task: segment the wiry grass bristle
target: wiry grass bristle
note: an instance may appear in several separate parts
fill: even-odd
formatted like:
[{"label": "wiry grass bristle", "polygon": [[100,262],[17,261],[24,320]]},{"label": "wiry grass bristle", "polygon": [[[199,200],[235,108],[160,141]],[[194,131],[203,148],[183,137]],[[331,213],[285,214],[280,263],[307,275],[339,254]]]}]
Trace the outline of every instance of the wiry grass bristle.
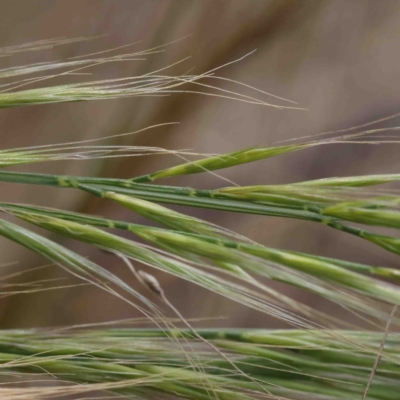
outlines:
[{"label": "wiry grass bristle", "polygon": [[[169,398],[249,400],[262,399],[303,399],[330,400],[348,399],[397,400],[400,375],[400,337],[394,332],[400,324],[396,311],[400,301],[400,271],[383,265],[375,266],[265,246],[219,226],[171,209],[167,205],[180,205],[232,212],[304,220],[322,224],[343,234],[349,234],[400,256],[400,238],[376,233],[374,227],[400,229],[400,196],[395,189],[381,189],[379,185],[399,182],[400,174],[335,177],[276,185],[237,186],[231,184],[208,190],[191,187],[172,186],[157,183],[161,179],[199,173],[218,175],[215,171],[326,145],[398,143],[396,127],[382,129],[376,126],[381,120],[345,130],[327,133],[317,137],[306,137],[297,142],[245,149],[221,155],[202,155],[186,150],[167,150],[155,147],[120,146],[111,144],[115,136],[107,136],[108,144],[99,144],[92,140],[14,149],[0,150],[0,182],[40,185],[84,192],[124,208],[158,224],[154,226],[27,204],[0,202],[0,211],[14,220],[0,220],[0,235],[42,255],[86,284],[94,285],[140,311],[154,329],[117,325],[34,330],[0,331],[0,395],[8,399],[34,398],[49,399],[75,395],[82,399],[102,392],[106,398]],[[148,50],[108,57],[103,52],[55,63],[46,63],[1,69],[0,108],[40,104],[194,92],[278,108],[297,108],[270,104],[257,98],[215,86],[209,82],[236,83],[214,74],[217,69],[196,75],[167,76],[156,71],[140,76],[52,85],[52,80],[61,76],[74,79],[74,74],[107,63],[140,61],[160,51],[162,46]],[[283,330],[224,329],[193,329],[150,272],[152,268],[171,274],[288,324],[292,328]],[[182,162],[175,166],[128,179],[5,171],[5,167],[40,162],[149,155],[166,154],[177,156]],[[57,243],[58,237],[68,237],[114,254],[158,299],[154,302],[101,266]],[[292,298],[271,287],[269,281],[277,281],[313,294],[334,304],[352,317],[350,321],[323,313]],[[53,282],[46,288],[41,280],[13,287],[7,280],[12,274],[2,278],[3,296],[68,287],[63,283]],[[0,49],[0,56],[10,56],[19,51],[32,51],[71,42],[62,39]],[[18,224],[20,220],[56,234],[51,240]],[[169,320],[163,316],[162,307],[169,308],[177,318]],[[56,74],[31,78],[26,75],[62,70]],[[263,95],[268,93],[239,83],[240,88],[245,87]],[[129,232],[130,237],[118,236],[120,229]],[[146,272],[136,268],[139,263],[149,267]],[[32,83],[39,87],[25,88]]]},{"label": "wiry grass bristle", "polygon": [[[300,109],[299,107],[273,104],[252,96],[246,95],[240,92],[221,88],[210,82],[215,81],[227,81],[240,86],[244,86],[252,90],[278,99],[284,102],[292,102],[256,89],[244,84],[214,75],[216,71],[240,60],[246,56],[215,69],[198,75],[192,75],[186,74],[178,76],[163,75],[162,72],[186,60],[184,59],[160,69],[140,76],[123,77],[58,85],[50,84],[55,78],[78,75],[90,71],[95,67],[105,64],[120,62],[143,61],[146,57],[160,52],[165,45],[143,51],[107,57],[88,58],[57,63],[48,63],[0,69],[0,79],[12,78],[47,71],[67,69],[57,74],[36,78],[26,78],[22,80],[0,83],[0,108],[66,102],[113,99],[137,96],[163,96],[175,93],[192,93],[238,101],[282,109]],[[30,89],[24,88],[33,84],[37,84],[41,87]],[[4,50],[7,55],[11,51]],[[190,89],[185,87],[191,85]]]}]

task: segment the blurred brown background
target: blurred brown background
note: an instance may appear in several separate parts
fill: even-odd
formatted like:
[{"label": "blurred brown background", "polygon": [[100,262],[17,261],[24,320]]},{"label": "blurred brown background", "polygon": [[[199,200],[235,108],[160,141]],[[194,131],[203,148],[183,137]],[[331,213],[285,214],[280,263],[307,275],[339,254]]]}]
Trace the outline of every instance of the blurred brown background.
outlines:
[{"label": "blurred brown background", "polygon": [[[170,0],[90,0],[0,1],[0,46],[10,46],[32,41],[60,37],[90,37],[107,35],[98,39],[0,59],[0,67],[64,59],[142,41],[126,51],[143,50],[192,35],[143,61],[117,63],[96,69],[96,78],[138,75],[166,66],[190,55],[189,61],[168,70],[172,74],[184,73],[193,67],[193,73],[201,73],[236,59],[257,48],[251,56],[218,72],[221,76],[243,82],[282,97],[296,101],[309,111],[280,110],[198,95],[180,94],[162,98],[143,98],[25,107],[0,110],[1,148],[7,148],[88,139],[137,130],[157,123],[178,121],[181,125],[162,128],[116,141],[121,144],[157,146],[172,149],[190,148],[203,153],[225,152],[360,124],[398,112],[400,85],[399,53],[400,33],[400,3],[396,1],[356,0],[320,1],[274,0]],[[375,146],[337,145],[318,148],[224,171],[220,174],[240,184],[281,183],[331,176],[371,173],[395,173],[400,165],[397,146]],[[394,267],[395,260],[387,254],[356,239],[310,223],[201,210],[185,210],[199,217],[205,218],[272,246]],[[97,322],[137,316],[131,308],[91,287],[67,289],[3,298],[0,303],[1,327],[29,327]],[[278,322],[240,307],[215,295],[157,272],[169,298],[186,317],[227,316],[218,324],[259,327],[281,326]],[[129,212],[71,190],[65,191],[0,183],[2,199],[84,211],[137,222],[143,220]],[[103,162],[73,162],[29,167],[36,171],[74,174],[131,177],[177,163],[176,159],[164,155]],[[45,264],[45,260],[4,239],[0,239],[1,263],[16,262],[12,270],[25,270]],[[139,286],[118,260],[89,247],[60,239],[64,243],[118,274],[140,290]],[[64,277],[70,280],[55,281],[53,285],[67,285],[75,282],[56,267],[50,267],[19,277],[20,282]],[[170,184],[190,184],[199,188],[223,186],[222,181],[205,174],[192,179],[173,179]],[[292,296],[327,311],[332,306],[294,289],[274,285]],[[227,82],[219,82],[220,87],[232,88]],[[2,267],[8,273],[11,267]]]}]

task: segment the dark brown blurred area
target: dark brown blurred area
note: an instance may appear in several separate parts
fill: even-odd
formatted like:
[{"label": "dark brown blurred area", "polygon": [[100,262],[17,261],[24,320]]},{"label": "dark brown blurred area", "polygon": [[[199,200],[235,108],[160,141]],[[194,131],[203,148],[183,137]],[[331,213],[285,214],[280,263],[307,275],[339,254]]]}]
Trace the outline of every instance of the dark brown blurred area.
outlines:
[{"label": "dark brown blurred area", "polygon": [[[109,49],[139,41],[136,45],[120,51],[140,51],[187,37],[144,60],[109,64],[94,70],[95,78],[139,75],[165,67],[186,57],[190,59],[169,69],[168,74],[201,73],[237,59],[257,48],[254,54],[218,72],[220,76],[239,81],[296,102],[308,111],[282,110],[192,94],[177,94],[167,97],[146,97],[117,100],[24,107],[0,110],[1,148],[49,144],[95,138],[138,130],[147,126],[167,122],[180,123],[115,140],[119,144],[156,146],[172,149],[190,149],[202,153],[221,153],[361,124],[393,114],[399,110],[400,76],[400,28],[400,3],[396,1],[357,0],[349,1],[236,0],[168,1],[128,0],[10,1],[0,1],[0,46],[10,46],[38,40],[62,37],[101,37],[96,39],[0,59],[0,68],[28,63],[59,60]],[[275,184],[333,176],[398,172],[400,161],[397,146],[335,145],[317,148],[223,171],[221,175],[239,184]],[[210,211],[176,208],[227,227],[267,245],[380,265],[396,266],[395,259],[377,248],[365,245],[362,241],[311,223]],[[88,286],[48,291],[2,298],[0,305],[1,327],[30,327],[98,322],[140,316],[133,309],[119,300]],[[169,298],[187,318],[229,316],[219,322],[205,320],[204,324],[262,327],[281,326],[279,322],[243,308],[218,296],[161,273],[155,272]],[[145,222],[131,212],[75,191],[15,185],[1,183],[2,199],[87,212],[135,222]],[[28,167],[33,171],[129,178],[178,163],[172,156],[152,156],[103,161],[74,161]],[[4,271],[27,270],[47,263],[47,261],[4,239],[0,239],[1,263],[18,262],[12,267],[3,267]],[[116,273],[140,291],[140,286],[119,260],[89,247],[53,236],[58,240]],[[20,281],[55,279],[53,286],[78,283],[54,265],[20,277]],[[224,185],[223,181],[206,173],[194,177],[170,180],[170,184],[189,184],[198,188],[212,188]],[[332,305],[296,289],[273,284],[288,295],[331,313]],[[219,87],[231,89],[231,83],[220,81]],[[264,99],[274,103],[273,97]]]}]

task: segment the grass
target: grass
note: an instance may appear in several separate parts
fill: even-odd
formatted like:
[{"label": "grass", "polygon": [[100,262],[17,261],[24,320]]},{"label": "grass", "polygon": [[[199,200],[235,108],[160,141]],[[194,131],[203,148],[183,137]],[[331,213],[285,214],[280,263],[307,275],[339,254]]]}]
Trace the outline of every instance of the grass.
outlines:
[{"label": "grass", "polygon": [[[190,162],[194,154],[182,151],[94,144],[90,141],[0,151],[0,167],[5,168],[23,164],[154,154],[174,154],[186,161],[173,167],[129,179],[58,175],[0,170],[0,181],[10,184],[52,186],[60,189],[81,191],[106,200],[157,223],[158,227],[27,204],[0,202],[0,210],[10,218],[0,220],[0,235],[43,256],[85,282],[114,295],[138,310],[154,325],[154,329],[141,329],[133,324],[102,326],[31,330],[0,330],[0,364],[3,370],[0,392],[4,398],[60,398],[71,394],[83,399],[89,396],[124,398],[255,399],[397,399],[400,369],[400,336],[388,331],[398,327],[397,307],[400,303],[400,271],[388,267],[362,264],[339,259],[273,248],[251,241],[232,231],[168,208],[169,204],[211,209],[227,212],[272,216],[310,221],[358,238],[395,254],[400,254],[400,238],[374,233],[373,227],[400,229],[399,197],[395,190],[382,190],[376,186],[399,181],[399,174],[331,178],[280,185],[226,186],[210,190],[168,185],[157,181],[175,176],[208,173],[314,147],[347,143],[378,144],[381,129],[371,128],[375,122],[318,140],[304,138],[298,143],[252,148],[221,155],[209,155]],[[166,76],[157,71],[142,76],[51,86],[47,80],[106,63],[134,61],[149,56],[160,48],[120,56],[82,59],[17,67],[0,70],[0,79],[5,79],[0,96],[0,108],[75,101],[102,100],[132,96],[163,95],[183,91],[213,95],[264,106],[272,105],[264,101],[210,85],[209,81],[229,81],[215,76],[215,70],[200,75]],[[196,329],[183,317],[151,274],[136,269],[137,262],[174,275],[257,311],[270,315],[290,325],[287,330]],[[177,318],[165,318],[160,307],[118,277],[97,264],[57,243],[61,237],[68,237],[112,253],[124,260],[138,280],[157,295],[162,305],[173,312]],[[269,280],[282,282],[328,300],[355,317],[351,323],[307,306],[270,287]],[[65,41],[47,41],[0,50],[0,54],[5,55],[61,44]],[[54,233],[51,240],[19,224],[20,220]],[[39,78],[20,78],[25,75],[52,70],[68,71]],[[120,230],[129,232],[129,238],[118,235]],[[33,83],[40,86],[34,89],[24,88]],[[369,328],[360,331],[360,322]]]},{"label": "grass", "polygon": [[[194,340],[190,331],[145,330],[136,328],[110,329],[99,328],[90,330],[76,329],[70,330],[53,331],[7,332],[0,336],[0,346],[3,368],[16,370],[20,373],[41,372],[41,368],[57,376],[74,374],[80,382],[91,382],[76,390],[81,394],[89,391],[92,384],[97,388],[111,389],[120,394],[134,394],[146,398],[152,393],[174,392],[178,395],[187,396],[198,399],[209,398],[208,385],[222,398],[246,399],[263,392],[282,398],[291,398],[301,392],[314,395],[323,394],[337,397],[346,393],[346,398],[359,399],[381,338],[381,334],[356,331],[340,332],[349,342],[340,346],[332,343],[330,336],[321,331],[307,332],[300,330],[281,331],[255,330],[197,330],[198,334],[228,353],[244,373],[240,376],[227,361],[216,359],[215,354],[200,343],[192,343],[193,349],[202,372],[194,372],[186,357],[187,353],[182,351],[181,343]],[[399,369],[395,362],[398,356],[399,342],[397,335],[389,335],[387,339],[389,361],[383,361],[373,383],[370,398],[394,398]],[[344,377],[352,375],[352,382],[346,381]],[[380,397],[380,391],[386,387],[385,395]],[[65,387],[60,393],[68,392],[71,388]],[[170,335],[174,336],[175,342],[171,344]],[[363,347],[357,346],[362,341]]]}]

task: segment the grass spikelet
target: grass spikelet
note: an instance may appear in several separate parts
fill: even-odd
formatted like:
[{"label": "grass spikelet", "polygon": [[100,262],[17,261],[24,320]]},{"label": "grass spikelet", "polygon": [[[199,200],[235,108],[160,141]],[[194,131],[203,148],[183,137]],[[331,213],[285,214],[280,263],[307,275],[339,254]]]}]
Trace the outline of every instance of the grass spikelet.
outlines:
[{"label": "grass spikelet", "polygon": [[218,170],[256,161],[303,149],[307,145],[290,145],[288,146],[266,148],[254,148],[246,149],[230,153],[224,155],[206,158],[205,159],[180,165],[150,174],[132,179],[133,182],[141,183],[154,181],[158,179],[174,176],[192,174],[210,171]]}]

